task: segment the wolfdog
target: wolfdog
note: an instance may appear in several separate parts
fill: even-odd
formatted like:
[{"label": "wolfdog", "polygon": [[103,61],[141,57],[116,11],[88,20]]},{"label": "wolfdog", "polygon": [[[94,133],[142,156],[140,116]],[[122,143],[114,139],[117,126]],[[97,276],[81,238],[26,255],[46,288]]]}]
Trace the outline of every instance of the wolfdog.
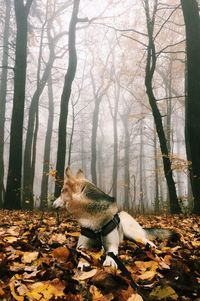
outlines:
[{"label": "wolfdog", "polygon": [[124,237],[137,243],[145,245],[147,244],[152,247],[156,247],[155,244],[148,238],[155,236],[157,237],[168,238],[173,235],[173,231],[166,229],[151,229],[147,230],[143,229],[135,219],[125,211],[118,212],[117,204],[114,198],[106,194],[95,185],[85,178],[83,172],[79,169],[75,176],[73,175],[71,170],[68,166],[65,171],[64,185],[63,186],[60,197],[55,200],[53,204],[53,208],[65,207],[69,213],[71,213],[78,222],[81,228],[81,232],[78,241],[77,248],[93,248],[100,244],[105,250],[107,255],[103,264],[105,266],[110,266],[117,267],[117,266],[113,258],[108,255],[111,251],[114,255],[118,255],[118,248]]}]

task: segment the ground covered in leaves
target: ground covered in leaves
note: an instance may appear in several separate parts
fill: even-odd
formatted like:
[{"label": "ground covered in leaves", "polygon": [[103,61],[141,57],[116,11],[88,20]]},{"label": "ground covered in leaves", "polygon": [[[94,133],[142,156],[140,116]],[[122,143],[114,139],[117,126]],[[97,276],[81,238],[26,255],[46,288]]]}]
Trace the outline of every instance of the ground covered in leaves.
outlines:
[{"label": "ground covered in leaves", "polygon": [[[59,300],[78,301],[84,300],[107,301],[113,300],[117,301],[168,300],[195,300],[200,301],[200,217],[168,216],[139,216],[135,218],[145,227],[159,227],[175,229],[180,235],[180,240],[176,242],[156,241],[158,248],[153,250],[138,246],[133,242],[125,241],[121,244],[119,252],[119,270],[101,266],[105,255],[102,250],[82,251],[76,251],[76,245],[79,233],[79,229],[75,221],[63,214],[35,212],[7,211],[0,210],[0,300],[35,301]],[[77,270],[77,265],[80,260],[90,262],[90,267],[85,271]]]}]

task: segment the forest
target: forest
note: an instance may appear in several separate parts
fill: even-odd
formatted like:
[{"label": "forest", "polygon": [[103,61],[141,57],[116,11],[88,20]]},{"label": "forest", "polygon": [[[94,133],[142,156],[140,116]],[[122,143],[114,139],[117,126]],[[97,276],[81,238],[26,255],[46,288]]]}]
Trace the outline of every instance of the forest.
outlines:
[{"label": "forest", "polygon": [[[79,301],[148,301],[162,300],[199,301],[200,291],[200,47],[200,0],[0,0],[0,202],[0,301],[52,301],[56,300]],[[86,228],[100,239],[100,249],[79,248],[79,238],[84,235],[80,219],[98,223],[112,202],[117,210],[124,210],[130,213],[129,218],[135,217],[134,225],[138,223],[144,228],[174,235],[150,238],[147,242],[142,241],[139,233],[137,239],[118,241],[116,253],[112,248],[119,235],[109,241],[109,235],[119,230],[122,223],[116,210],[110,222],[118,215],[118,224],[103,236],[104,223],[100,229]],[[65,210],[55,209],[55,203],[70,191],[70,185],[77,189],[79,177],[84,174],[87,180],[86,185],[104,196],[107,203],[100,213],[102,199],[84,190],[86,186],[80,183],[81,193],[97,206],[84,208],[84,202],[78,203],[77,218]],[[109,255],[115,264],[104,264]],[[111,244],[111,251],[105,247],[104,240]],[[72,193],[66,207],[75,200]],[[85,211],[90,213],[85,220]],[[82,269],[77,268],[82,260]]]},{"label": "forest", "polygon": [[52,201],[60,194],[65,167],[70,166],[74,169],[81,168],[89,179],[107,193],[115,197],[120,207],[132,212],[145,213],[158,213],[162,212],[179,213],[185,211],[200,214],[200,129],[200,87],[199,82],[200,74],[200,38],[199,9],[197,1],[177,0],[164,1],[159,0],[121,1],[88,1],[37,0],[18,1],[6,0],[1,3],[0,92],[0,206],[7,209],[46,209],[51,207]]}]

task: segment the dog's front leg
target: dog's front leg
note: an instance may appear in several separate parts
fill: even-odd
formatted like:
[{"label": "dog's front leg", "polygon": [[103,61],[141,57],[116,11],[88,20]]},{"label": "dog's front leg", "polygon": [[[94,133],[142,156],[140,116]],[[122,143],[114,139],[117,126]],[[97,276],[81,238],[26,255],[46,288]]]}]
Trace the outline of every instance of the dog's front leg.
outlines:
[{"label": "dog's front leg", "polygon": [[89,238],[81,234],[80,234],[77,245],[77,248],[81,248],[84,249],[82,248],[88,249],[92,247],[92,240]]},{"label": "dog's front leg", "polygon": [[[77,245],[77,249],[89,249],[93,247],[94,245],[94,244],[93,240],[81,234],[80,234]],[[88,268],[89,266],[90,268],[90,263],[85,260],[80,260],[77,267],[78,269],[83,271],[84,270]]]},{"label": "dog's front leg", "polygon": [[[118,228],[115,228],[112,232],[107,235],[103,237],[102,238],[102,242],[106,252],[107,253],[111,252],[115,254],[113,255],[117,255],[118,253],[118,251],[120,240]],[[106,258],[103,264],[105,266],[111,266],[117,268],[117,265],[113,258],[112,258],[108,255],[106,255]]]}]

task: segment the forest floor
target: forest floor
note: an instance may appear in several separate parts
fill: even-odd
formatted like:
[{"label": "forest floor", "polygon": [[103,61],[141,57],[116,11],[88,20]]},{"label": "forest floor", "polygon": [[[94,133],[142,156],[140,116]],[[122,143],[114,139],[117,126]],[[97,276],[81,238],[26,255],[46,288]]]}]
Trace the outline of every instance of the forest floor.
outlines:
[{"label": "forest floor", "polygon": [[[93,250],[76,251],[76,245],[79,234],[79,228],[74,220],[63,213],[49,212],[29,212],[0,210],[0,300],[35,301],[60,300],[77,301],[84,300],[107,301],[113,300],[117,301],[168,300],[181,300],[186,301],[193,300],[200,301],[200,217],[192,216],[137,216],[136,219],[145,227],[153,227],[172,228],[180,234],[180,238],[177,242],[157,241],[158,249],[152,249],[141,247],[130,241],[125,241],[120,245],[119,256],[121,269],[115,270],[109,267],[103,267],[102,263],[105,255],[103,251]],[[87,259],[90,263],[90,267],[85,272],[77,269],[78,261]]]}]

